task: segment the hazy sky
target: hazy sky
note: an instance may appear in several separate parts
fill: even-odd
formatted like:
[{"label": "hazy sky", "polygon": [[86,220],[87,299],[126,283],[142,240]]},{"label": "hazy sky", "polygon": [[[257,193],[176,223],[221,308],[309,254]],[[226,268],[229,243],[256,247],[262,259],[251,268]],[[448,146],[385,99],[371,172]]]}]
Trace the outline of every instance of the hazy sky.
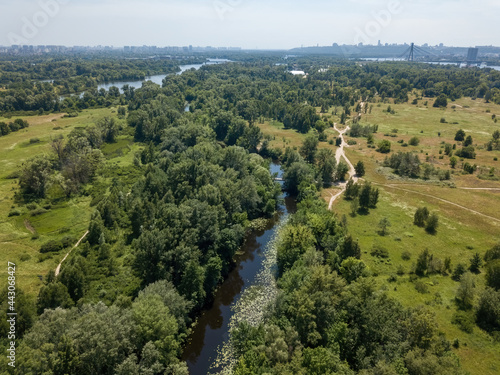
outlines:
[{"label": "hazy sky", "polygon": [[500,45],[500,34],[497,30],[500,1],[494,0],[314,0],[307,1],[287,0],[47,0],[0,0],[0,45],[23,44],[90,45],[146,45],[237,46],[245,48],[278,49],[315,45],[350,44],[361,42],[375,45],[379,39],[384,43],[423,43],[461,46],[490,45]]}]

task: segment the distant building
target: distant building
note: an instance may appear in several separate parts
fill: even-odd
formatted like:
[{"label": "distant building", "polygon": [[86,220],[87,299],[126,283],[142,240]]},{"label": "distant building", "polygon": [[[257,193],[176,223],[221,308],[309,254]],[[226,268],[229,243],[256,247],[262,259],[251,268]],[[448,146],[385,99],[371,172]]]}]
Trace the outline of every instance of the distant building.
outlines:
[{"label": "distant building", "polygon": [[473,62],[477,61],[478,54],[479,50],[478,48],[469,48],[468,51],[467,58],[467,62]]}]

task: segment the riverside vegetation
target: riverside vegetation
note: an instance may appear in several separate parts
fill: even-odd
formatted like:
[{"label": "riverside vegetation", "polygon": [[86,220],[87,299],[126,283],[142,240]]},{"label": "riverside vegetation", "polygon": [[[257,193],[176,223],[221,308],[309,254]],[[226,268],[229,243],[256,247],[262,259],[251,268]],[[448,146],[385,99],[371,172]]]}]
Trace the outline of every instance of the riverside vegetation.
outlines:
[{"label": "riverside vegetation", "polygon": [[[1,257],[20,264],[17,374],[36,374],[186,374],[187,367],[179,358],[192,321],[210,301],[215,289],[233,265],[233,258],[252,220],[273,215],[280,191],[269,171],[269,158],[281,160],[284,170],[284,187],[299,200],[299,211],[290,218],[276,243],[278,292],[261,320],[241,323],[233,329],[234,373],[361,374],[495,373],[498,369],[499,291],[498,229],[488,217],[497,218],[498,199],[491,190],[466,191],[449,186],[495,189],[497,172],[493,164],[499,156],[496,117],[500,95],[500,73],[495,71],[396,63],[351,63],[323,60],[308,68],[308,78],[293,77],[281,67],[249,57],[250,62],[207,67],[164,78],[163,87],[147,82],[138,90],[88,92],[65,107],[53,93],[71,79],[43,84],[53,106],[4,107],[1,122],[30,124],[0,137],[2,208],[1,239],[7,250]],[[332,183],[345,179],[349,167],[335,159],[335,124],[351,126],[348,155],[365,181],[350,185],[331,213],[319,196],[329,197]],[[87,229],[89,234],[78,248],[74,249],[56,278],[52,270]],[[0,91],[4,103],[17,94],[10,89]],[[19,72],[26,86],[35,87],[26,72]],[[472,212],[465,197],[473,196],[478,203]],[[463,141],[454,141],[459,129],[466,133]],[[45,114],[25,117],[27,109]],[[306,57],[292,62],[306,67]],[[91,74],[98,67],[88,64]]]}]

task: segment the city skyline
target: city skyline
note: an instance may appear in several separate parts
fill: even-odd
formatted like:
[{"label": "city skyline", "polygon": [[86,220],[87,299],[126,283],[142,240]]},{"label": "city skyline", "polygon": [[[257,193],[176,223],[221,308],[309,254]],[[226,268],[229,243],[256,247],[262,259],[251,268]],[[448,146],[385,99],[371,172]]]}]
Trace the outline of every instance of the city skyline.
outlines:
[{"label": "city skyline", "polygon": [[[409,43],[436,45],[443,43],[448,46],[469,47],[480,45],[499,45],[498,37],[490,32],[500,5],[492,0],[482,0],[474,2],[463,0],[441,0],[435,3],[428,0],[403,1],[399,0],[382,1],[352,0],[339,4],[322,0],[307,4],[299,1],[276,1],[272,2],[237,0],[194,0],[189,3],[173,0],[166,2],[151,0],[140,2],[136,0],[106,0],[98,2],[91,0],[82,0],[77,3],[70,0],[6,1],[0,20],[0,45],[9,45],[126,46],[136,45],[181,46],[236,46],[246,49],[289,49],[302,46],[327,46],[334,43],[350,45],[359,43],[376,45],[379,40],[400,44]],[[481,12],[483,5],[491,10],[487,13]]]}]

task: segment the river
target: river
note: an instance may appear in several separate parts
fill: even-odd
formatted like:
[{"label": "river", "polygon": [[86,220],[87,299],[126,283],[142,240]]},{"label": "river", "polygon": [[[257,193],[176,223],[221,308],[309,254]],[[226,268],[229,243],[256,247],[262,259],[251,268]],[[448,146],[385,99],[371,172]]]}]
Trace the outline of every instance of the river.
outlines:
[{"label": "river", "polygon": [[[99,90],[103,88],[108,91],[110,87],[115,86],[119,88],[121,93],[123,93],[122,89],[121,89],[124,85],[128,85],[133,88],[137,89],[142,87],[143,82],[150,81],[161,86],[163,80],[168,74],[160,74],[158,75],[149,76],[142,80],[129,80],[103,83],[98,85],[97,89]],[[197,70],[206,65],[213,65],[226,63],[231,62],[231,60],[221,59],[208,59],[205,63],[201,64],[197,64],[179,65],[180,71],[175,74],[179,75],[187,71],[193,69]]]},{"label": "river", "polygon": [[[217,290],[214,299],[213,305],[202,313],[193,329],[183,353],[183,360],[187,361],[189,369],[191,375],[215,374],[224,369],[231,360],[226,357],[228,353],[224,353],[224,344],[228,344],[230,327],[234,325],[235,315],[240,314],[246,308],[242,306],[242,296],[257,284],[268,283],[274,283],[265,275],[273,272],[273,280],[275,270],[271,263],[275,262],[275,254],[271,254],[273,241],[275,241],[279,230],[290,214],[296,211],[295,200],[285,195],[281,195],[284,199],[274,217],[270,219],[265,229],[251,232],[247,237],[242,247],[235,258],[236,266]],[[279,164],[271,164],[271,172],[283,176]],[[265,290],[266,296],[270,293]],[[253,312],[254,308],[247,309]],[[259,286],[265,288],[266,284]]]},{"label": "river", "polygon": [[[129,80],[117,81],[102,83],[97,86],[97,90],[100,90],[102,88],[108,91],[111,87],[115,86],[119,88],[120,93],[123,93],[122,87],[127,85],[136,89],[140,89],[145,81],[151,81],[156,84],[162,86],[163,80],[167,76],[175,73],[169,73],[167,74],[162,74],[150,76],[147,77],[143,80]],[[180,70],[175,74],[179,75],[189,70],[193,69],[197,70],[206,65],[214,65],[227,63],[233,61],[224,59],[208,59],[205,63],[199,64],[193,64],[181,65],[179,66]],[[67,97],[75,96],[78,95],[81,99],[85,93],[83,92],[79,94],[62,95],[59,99],[63,100]],[[54,80],[43,80],[42,82],[48,82],[52,83]]]}]

